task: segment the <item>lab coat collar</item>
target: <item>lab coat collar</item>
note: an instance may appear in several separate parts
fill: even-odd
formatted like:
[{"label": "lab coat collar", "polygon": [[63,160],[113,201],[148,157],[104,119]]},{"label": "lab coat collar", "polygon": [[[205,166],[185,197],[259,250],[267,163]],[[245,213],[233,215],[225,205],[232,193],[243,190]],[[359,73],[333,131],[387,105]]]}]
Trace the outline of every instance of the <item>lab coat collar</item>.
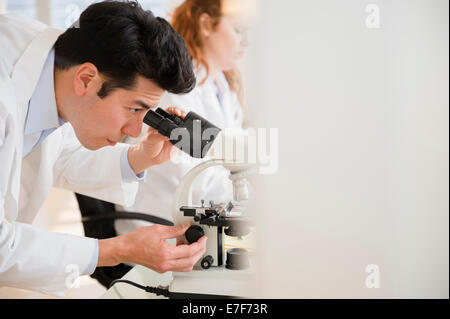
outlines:
[{"label": "lab coat collar", "polygon": [[218,90],[222,95],[230,91],[230,88],[225,76],[221,71],[214,82]]},{"label": "lab coat collar", "polygon": [[43,52],[50,52],[59,35],[63,32],[53,28],[48,28],[39,33],[26,49],[15,65],[12,75],[12,79],[14,83],[21,84],[15,87],[16,92],[21,111],[28,108],[29,100],[35,88],[45,61],[49,54],[43,54]]},{"label": "lab coat collar", "polygon": [[210,85],[216,88],[216,89],[222,96],[230,91],[230,88],[225,76],[223,72],[220,72],[217,77],[215,81],[213,81],[210,77],[206,77],[206,69],[203,65],[199,65],[196,70],[196,76],[198,80],[198,83],[201,83],[206,79],[205,83],[202,85]]},{"label": "lab coat collar", "polygon": [[54,62],[55,52],[53,48],[48,55],[41,73],[37,84],[29,103],[29,108],[25,126],[24,134],[27,135],[53,128],[57,128],[65,122],[58,117],[57,107],[54,88]]}]

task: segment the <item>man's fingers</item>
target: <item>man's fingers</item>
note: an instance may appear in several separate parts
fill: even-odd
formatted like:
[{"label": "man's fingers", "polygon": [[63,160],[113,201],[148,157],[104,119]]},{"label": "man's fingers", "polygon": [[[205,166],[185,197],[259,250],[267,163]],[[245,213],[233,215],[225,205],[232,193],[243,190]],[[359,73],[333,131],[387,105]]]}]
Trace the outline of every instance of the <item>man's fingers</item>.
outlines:
[{"label": "man's fingers", "polygon": [[147,138],[151,138],[155,140],[159,140],[163,141],[167,140],[168,142],[169,138],[166,137],[160,134],[159,134],[158,130],[155,129],[151,127],[148,127],[147,132]]},{"label": "man's fingers", "polygon": [[[205,254],[207,237],[204,236],[195,243],[175,246],[171,245],[164,240],[161,249],[165,251],[165,261],[163,261],[164,267],[163,266],[164,271],[175,271],[182,272],[191,271],[194,264]],[[192,225],[188,222],[187,224],[176,226],[158,226],[159,235],[161,239],[167,239],[179,237],[185,234],[186,230]]]},{"label": "man's fingers", "polygon": [[[203,246],[199,246],[202,248],[193,255],[185,258],[183,258],[175,259],[170,261],[172,271],[183,272],[187,272],[192,270],[192,268],[199,259],[204,255],[205,251]],[[198,241],[197,243],[191,245],[193,245],[199,243]],[[206,238],[203,240],[206,241]]]},{"label": "man's fingers", "polygon": [[161,226],[160,229],[160,234],[163,239],[169,239],[179,237],[185,234],[186,230],[192,225],[188,222],[183,225],[173,226]]},{"label": "man's fingers", "polygon": [[183,119],[185,118],[186,114],[185,112],[175,107],[168,107],[166,110],[167,112],[175,115],[182,118]]},{"label": "man's fingers", "polygon": [[171,246],[171,247],[170,251],[172,259],[178,259],[189,258],[199,253],[200,252],[204,252],[206,245],[207,238],[208,237],[204,236],[201,238],[196,242],[192,244],[188,245],[183,245],[175,246],[177,247]]},{"label": "man's fingers", "polygon": [[172,159],[173,159],[179,154],[180,150],[179,148],[175,147],[169,142],[167,142],[171,145],[167,145],[168,150],[169,148],[170,156],[169,154],[171,160]]}]

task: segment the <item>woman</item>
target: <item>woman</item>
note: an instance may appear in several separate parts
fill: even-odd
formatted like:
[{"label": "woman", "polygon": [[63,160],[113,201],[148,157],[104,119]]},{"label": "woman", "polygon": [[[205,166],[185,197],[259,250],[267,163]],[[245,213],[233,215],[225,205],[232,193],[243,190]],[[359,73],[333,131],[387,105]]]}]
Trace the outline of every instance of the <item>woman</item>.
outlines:
[{"label": "woman", "polygon": [[[246,45],[246,30],[239,18],[240,10],[233,4],[237,3],[229,0],[187,0],[175,9],[172,18],[172,25],[175,29],[185,40],[188,48],[194,60],[197,78],[197,86],[192,92],[183,95],[165,94],[162,98],[159,106],[165,108],[175,105],[186,112],[193,111],[204,117],[220,128],[240,128],[243,120],[243,115],[241,107],[242,93],[241,84],[237,67],[238,60],[243,56]],[[176,190],[183,176],[191,169],[206,159],[200,160],[192,158],[180,151],[178,155],[182,157],[151,169],[147,171],[146,182],[142,182],[134,206],[125,210],[152,214],[172,221],[172,205]],[[202,198],[207,204],[211,200],[218,204],[232,199],[232,185],[228,177],[230,173],[222,167],[212,167],[205,171],[197,178],[193,188],[193,204],[200,204]],[[146,222],[120,220],[115,223],[117,233],[121,235],[133,231],[136,227],[145,226]]]}]

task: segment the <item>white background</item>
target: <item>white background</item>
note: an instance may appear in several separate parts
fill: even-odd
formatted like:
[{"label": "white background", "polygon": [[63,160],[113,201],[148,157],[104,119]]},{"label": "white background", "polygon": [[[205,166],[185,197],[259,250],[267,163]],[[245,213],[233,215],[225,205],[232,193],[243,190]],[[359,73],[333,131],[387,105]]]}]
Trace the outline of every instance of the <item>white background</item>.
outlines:
[{"label": "white background", "polygon": [[[277,174],[259,178],[259,198],[261,261],[260,290],[263,297],[348,298],[448,298],[449,279],[448,132],[449,107],[448,88],[448,0],[400,0],[372,1],[350,0],[278,1],[264,0],[254,45],[253,58],[250,62],[252,114],[251,120],[256,127],[279,127],[279,170]],[[367,29],[365,22],[368,15],[364,10],[369,3],[378,4],[380,11],[380,29]],[[377,264],[380,270],[380,289],[366,289],[366,265]]]}]

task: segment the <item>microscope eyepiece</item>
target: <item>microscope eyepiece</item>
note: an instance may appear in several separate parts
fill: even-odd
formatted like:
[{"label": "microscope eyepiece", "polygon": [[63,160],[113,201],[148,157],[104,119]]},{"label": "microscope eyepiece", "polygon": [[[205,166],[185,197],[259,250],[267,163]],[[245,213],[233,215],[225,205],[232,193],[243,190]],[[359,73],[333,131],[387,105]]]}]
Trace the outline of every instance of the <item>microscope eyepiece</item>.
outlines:
[{"label": "microscope eyepiece", "polygon": [[170,120],[176,124],[176,125],[180,125],[182,121],[182,119],[175,115],[169,113],[163,109],[161,108],[157,108],[155,112],[161,116],[162,118],[166,118]]},{"label": "microscope eyepiece", "polygon": [[149,110],[144,118],[144,123],[145,123],[155,129],[162,135],[169,138],[171,143],[192,157],[197,158],[204,158],[221,129],[217,127],[204,118],[194,112],[189,112],[184,119],[169,113],[159,107],[156,111]]},{"label": "microscope eyepiece", "polygon": [[162,135],[169,138],[170,138],[171,131],[179,127],[175,123],[169,119],[164,117],[156,112],[151,110],[149,110],[146,115],[143,122],[157,130]]}]

